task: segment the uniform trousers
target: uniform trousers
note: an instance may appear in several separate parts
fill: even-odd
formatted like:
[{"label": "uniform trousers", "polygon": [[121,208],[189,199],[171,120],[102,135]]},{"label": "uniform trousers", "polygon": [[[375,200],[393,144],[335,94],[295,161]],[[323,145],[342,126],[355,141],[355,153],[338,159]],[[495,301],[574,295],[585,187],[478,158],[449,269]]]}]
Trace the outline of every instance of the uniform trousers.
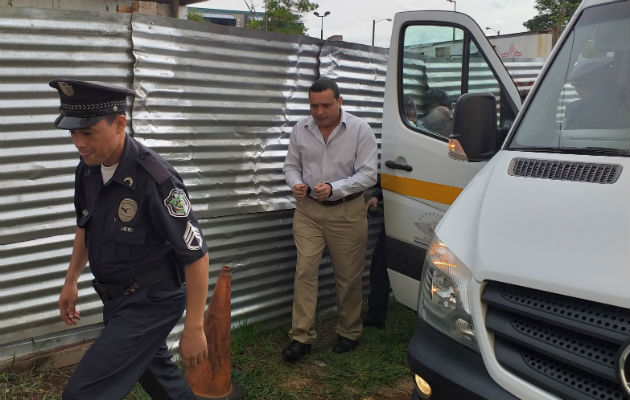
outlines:
[{"label": "uniform trousers", "polygon": [[314,328],[317,302],[318,282],[318,273],[323,251],[327,245],[332,260],[337,296],[338,313],[336,330],[339,335],[354,340],[360,337],[362,330],[361,310],[362,306],[362,275],[365,265],[367,238],[367,223],[365,203],[362,195],[354,199],[339,204],[328,206],[309,198],[297,202],[293,224],[294,239],[297,251],[297,260],[294,290],[292,325],[289,335],[291,339],[304,343],[312,343],[316,338],[316,332]]},{"label": "uniform trousers", "polygon": [[104,301],[103,316],[105,325],[99,336],[84,355],[69,381],[63,393],[62,400],[111,400],[124,399],[138,381],[152,399],[196,399],[182,373],[172,360],[166,345],[166,338],[181,317],[185,308],[186,300],[185,288],[172,278],[147,288],[142,288],[131,295],[118,297]]},{"label": "uniform trousers", "polygon": [[384,322],[386,317],[390,291],[390,283],[387,271],[385,251],[385,229],[383,225],[373,252],[370,267],[370,292],[368,298],[368,309],[367,318],[376,321],[380,321]]}]

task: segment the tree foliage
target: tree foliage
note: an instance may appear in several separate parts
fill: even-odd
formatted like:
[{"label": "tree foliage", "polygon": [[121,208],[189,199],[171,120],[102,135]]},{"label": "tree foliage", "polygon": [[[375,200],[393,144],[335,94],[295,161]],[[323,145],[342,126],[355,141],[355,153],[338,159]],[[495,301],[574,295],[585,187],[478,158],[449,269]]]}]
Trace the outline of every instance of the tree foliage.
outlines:
[{"label": "tree foliage", "polygon": [[200,22],[204,22],[202,14],[198,9],[192,8],[188,8],[187,19],[190,20]]},{"label": "tree foliage", "polygon": [[[287,33],[299,35],[306,35],[307,29],[302,21],[302,15],[317,9],[318,5],[308,0],[267,0],[266,9],[267,27],[267,31],[276,32]],[[252,20],[247,23],[247,28],[265,30],[265,20]]]},{"label": "tree foliage", "polygon": [[[539,14],[522,24],[530,31],[550,30],[557,25],[560,18],[561,10],[562,0],[536,0],[535,8]],[[566,0],[566,8],[560,24],[562,26],[566,25],[580,3],[581,0]]]}]

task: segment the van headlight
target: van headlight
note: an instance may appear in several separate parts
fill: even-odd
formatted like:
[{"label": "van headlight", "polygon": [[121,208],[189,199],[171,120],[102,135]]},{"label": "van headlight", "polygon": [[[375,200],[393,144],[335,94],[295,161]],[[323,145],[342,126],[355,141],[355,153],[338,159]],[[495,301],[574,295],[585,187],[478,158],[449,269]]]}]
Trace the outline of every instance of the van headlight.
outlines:
[{"label": "van headlight", "polygon": [[472,272],[435,236],[427,252],[424,263],[421,280],[418,310],[420,317],[437,330],[474,350],[479,351],[473,328],[468,295],[468,286],[472,279]]}]

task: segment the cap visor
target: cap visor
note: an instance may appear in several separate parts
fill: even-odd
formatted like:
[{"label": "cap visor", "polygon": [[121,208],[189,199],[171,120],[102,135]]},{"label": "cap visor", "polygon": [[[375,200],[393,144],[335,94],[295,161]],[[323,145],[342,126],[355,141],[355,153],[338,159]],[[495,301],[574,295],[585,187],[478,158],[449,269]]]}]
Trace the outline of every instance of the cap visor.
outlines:
[{"label": "cap visor", "polygon": [[89,127],[95,124],[106,116],[98,116],[82,118],[76,117],[71,117],[60,115],[55,122],[54,126],[59,129],[71,130],[84,129]]}]

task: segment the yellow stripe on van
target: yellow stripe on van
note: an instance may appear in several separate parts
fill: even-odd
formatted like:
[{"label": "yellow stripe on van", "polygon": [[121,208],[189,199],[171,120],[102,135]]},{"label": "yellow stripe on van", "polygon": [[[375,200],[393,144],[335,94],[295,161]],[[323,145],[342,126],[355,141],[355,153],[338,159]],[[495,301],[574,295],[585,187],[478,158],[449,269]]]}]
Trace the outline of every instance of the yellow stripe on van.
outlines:
[{"label": "yellow stripe on van", "polygon": [[381,188],[387,190],[404,195],[436,202],[448,205],[451,205],[461,192],[462,188],[450,186],[403,177],[394,176],[389,174],[381,173]]}]

